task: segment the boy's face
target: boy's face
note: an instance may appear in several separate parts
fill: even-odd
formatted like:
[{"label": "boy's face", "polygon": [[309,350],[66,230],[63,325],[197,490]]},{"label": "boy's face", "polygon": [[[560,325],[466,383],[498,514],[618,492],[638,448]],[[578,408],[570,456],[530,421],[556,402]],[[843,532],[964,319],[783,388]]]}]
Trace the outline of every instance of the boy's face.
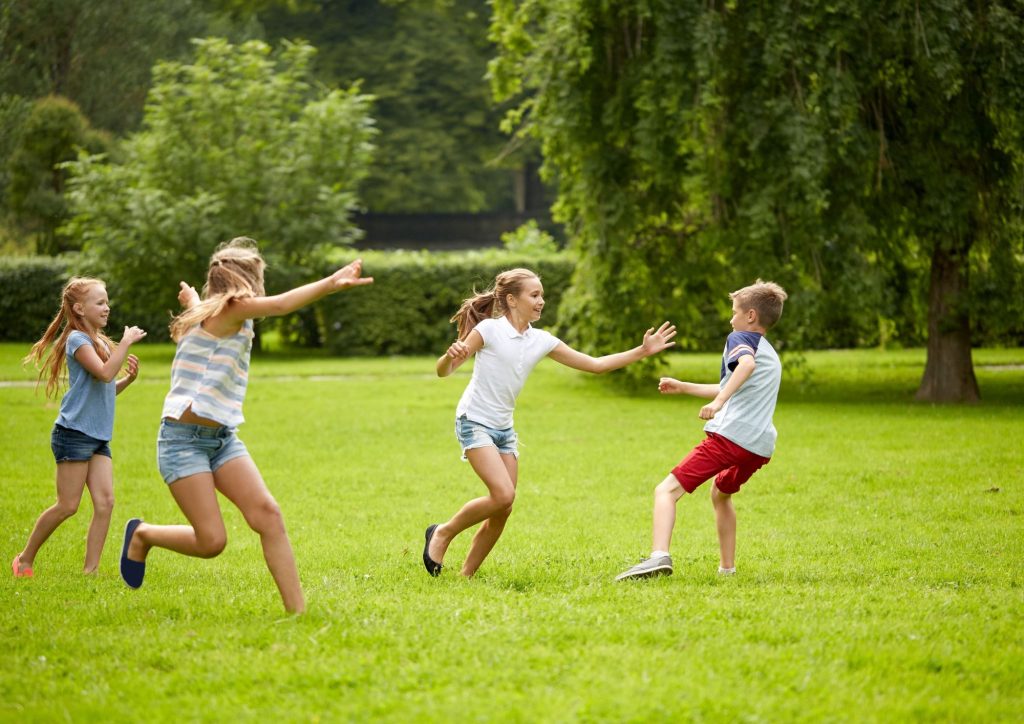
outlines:
[{"label": "boy's face", "polygon": [[738,299],[734,299],[732,306],[733,315],[730,321],[733,330],[741,332],[748,331],[757,331],[759,328],[756,309],[744,309]]}]

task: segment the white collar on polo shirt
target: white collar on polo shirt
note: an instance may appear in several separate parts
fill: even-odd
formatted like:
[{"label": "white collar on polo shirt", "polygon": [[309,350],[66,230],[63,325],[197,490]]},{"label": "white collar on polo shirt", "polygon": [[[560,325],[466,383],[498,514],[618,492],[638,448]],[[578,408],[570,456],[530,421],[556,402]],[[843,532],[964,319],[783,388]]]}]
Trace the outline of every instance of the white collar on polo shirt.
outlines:
[{"label": "white collar on polo shirt", "polygon": [[506,315],[499,318],[504,322],[507,327],[507,334],[509,338],[522,337],[526,337],[532,329],[532,324],[529,324],[524,332],[520,333],[508,319]]}]

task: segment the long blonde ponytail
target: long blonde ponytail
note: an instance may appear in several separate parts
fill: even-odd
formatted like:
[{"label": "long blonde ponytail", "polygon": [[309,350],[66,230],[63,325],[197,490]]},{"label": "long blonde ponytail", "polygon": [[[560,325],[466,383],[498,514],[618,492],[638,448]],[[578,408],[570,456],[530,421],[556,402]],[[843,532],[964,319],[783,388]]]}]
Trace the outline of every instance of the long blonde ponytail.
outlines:
[{"label": "long blonde ponytail", "polygon": [[113,342],[101,331],[91,332],[80,315],[74,312],[74,304],[84,302],[90,289],[95,286],[106,287],[105,283],[100,279],[85,277],[72,277],[62,289],[60,308],[40,339],[33,345],[30,352],[23,360],[23,364],[32,364],[40,369],[37,384],[42,383],[45,377],[45,393],[48,398],[56,398],[65,373],[66,343],[72,331],[81,331],[89,336],[100,359],[106,361],[109,357]]},{"label": "long blonde ponytail", "polygon": [[194,326],[222,312],[232,300],[264,295],[264,272],[266,265],[257,248],[257,242],[247,237],[237,237],[220,245],[212,256],[202,294],[203,301],[175,317],[170,324],[170,336],[176,343]]},{"label": "long blonde ponytail", "polygon": [[521,293],[524,281],[528,279],[539,279],[536,273],[522,267],[504,271],[498,274],[492,287],[484,292],[478,292],[463,301],[458,311],[448,320],[457,324],[459,340],[464,340],[480,321],[502,315],[508,311],[507,302],[507,295],[517,296]]}]

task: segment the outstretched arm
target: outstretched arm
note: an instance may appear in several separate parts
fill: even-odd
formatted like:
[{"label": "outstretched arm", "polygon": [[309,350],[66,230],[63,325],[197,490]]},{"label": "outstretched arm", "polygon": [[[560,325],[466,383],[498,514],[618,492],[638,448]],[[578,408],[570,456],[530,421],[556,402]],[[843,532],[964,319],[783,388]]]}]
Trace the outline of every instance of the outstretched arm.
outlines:
[{"label": "outstretched arm", "polygon": [[721,388],[716,384],[707,384],[687,382],[668,377],[662,377],[659,382],[659,391],[663,394],[685,394],[708,399],[714,399],[718,394]]},{"label": "outstretched arm", "polygon": [[755,368],[755,360],[753,355],[747,354],[737,360],[736,366],[727,382],[709,404],[702,407],[699,413],[700,419],[711,420],[730,398],[749,379]]},{"label": "outstretched arm", "polygon": [[465,340],[458,340],[452,343],[446,352],[438,360],[436,364],[436,372],[439,377],[447,377],[467,359],[483,347],[483,339],[480,333],[474,329],[469,334]]},{"label": "outstretched arm", "polygon": [[596,358],[578,351],[561,341],[548,356],[560,363],[578,370],[599,374],[621,368],[669,348],[675,344],[671,340],[676,334],[676,327],[665,321],[657,330],[653,328],[647,330],[641,345],[633,349]]},{"label": "outstretched arm", "polygon": [[248,319],[286,315],[310,304],[328,295],[350,287],[367,285],[373,282],[373,277],[361,278],[362,264],[361,260],[357,259],[329,276],[317,281],[293,289],[278,295],[237,299],[230,304],[227,315],[230,321],[239,324]]}]

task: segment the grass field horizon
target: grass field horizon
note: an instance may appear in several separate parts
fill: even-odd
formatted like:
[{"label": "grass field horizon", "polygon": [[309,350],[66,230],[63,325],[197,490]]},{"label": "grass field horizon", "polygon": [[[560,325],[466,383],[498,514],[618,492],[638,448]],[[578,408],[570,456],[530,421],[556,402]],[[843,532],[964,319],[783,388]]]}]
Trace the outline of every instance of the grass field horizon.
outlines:
[{"label": "grass field horizon", "polygon": [[[452,429],[455,406],[469,377],[466,370],[439,381],[430,358],[343,359],[274,353],[254,357],[242,436],[284,512],[307,596],[308,614],[287,617],[263,561],[258,539],[230,504],[223,504],[229,546],[219,558],[204,561],[155,550],[142,590],[127,590],[116,573],[123,522],[134,515],[159,524],[184,522],[155,469],[155,434],[174,348],[142,344],[140,380],[119,398],[113,444],[117,506],[98,575],[81,575],[89,501],[41,549],[32,581],[3,577],[0,721],[104,720],[461,721],[1020,721],[1024,700],[1024,349],[974,350],[983,401],[973,406],[938,406],[913,402],[925,359],[924,350],[808,352],[785,379],[775,421],[780,437],[775,457],[735,499],[739,525],[736,577],[720,578],[708,485],[680,501],[673,545],[675,575],[652,581],[614,583],[613,576],[649,552],[652,487],[702,437],[697,398],[661,397],[652,383],[635,395],[545,360],[531,376],[516,408],[522,455],[516,509],[495,551],[472,581],[455,576],[470,536],[455,541],[440,579],[428,578],[420,562],[423,530],[484,489],[460,457]],[[19,364],[29,345],[0,344],[2,552],[5,567],[22,546],[37,515],[52,502],[54,467],[47,440],[58,406],[32,389],[33,373]],[[665,373],[697,381],[715,381],[718,355],[671,354]]]}]

